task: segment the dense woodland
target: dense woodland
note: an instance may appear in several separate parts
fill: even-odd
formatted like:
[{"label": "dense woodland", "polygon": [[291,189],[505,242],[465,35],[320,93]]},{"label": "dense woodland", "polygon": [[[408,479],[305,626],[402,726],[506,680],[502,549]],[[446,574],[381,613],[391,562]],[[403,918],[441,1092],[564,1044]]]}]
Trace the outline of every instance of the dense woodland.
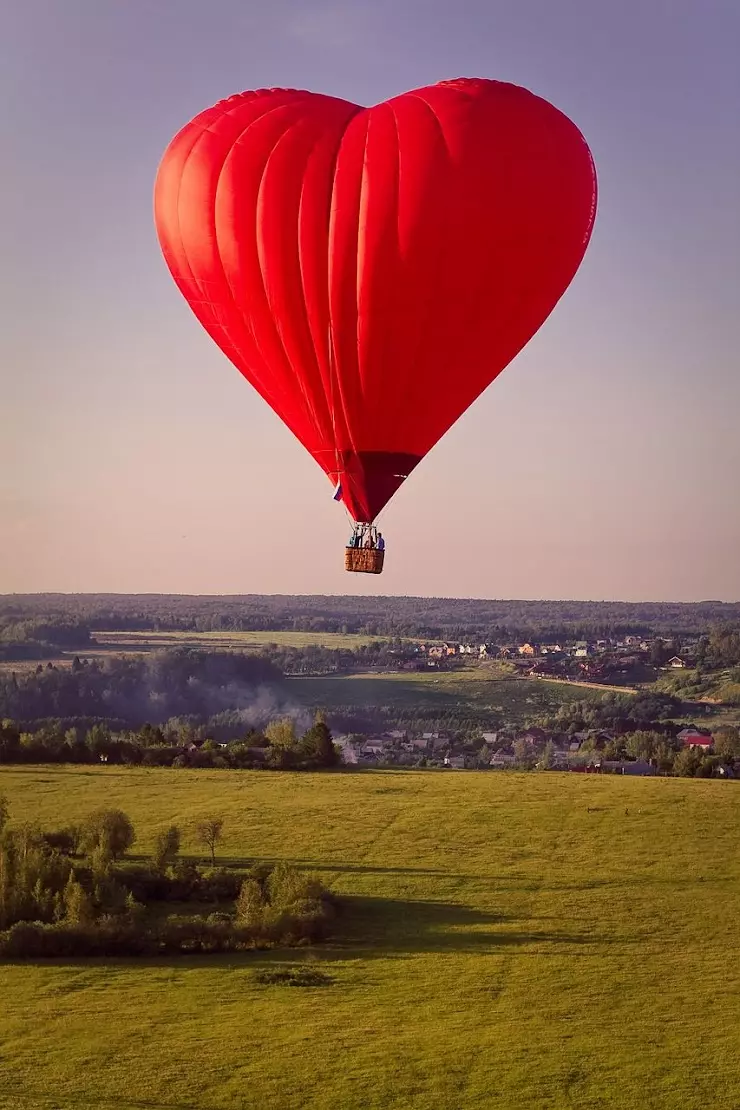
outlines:
[{"label": "dense woodland", "polygon": [[270,660],[260,655],[175,650],[134,657],[113,656],[102,661],[74,659],[71,667],[57,667],[50,663],[29,674],[0,673],[0,718],[8,717],[23,721],[51,718],[73,721],[83,718],[114,720],[133,726],[146,723],[157,724],[182,714],[206,719],[224,710],[253,709],[260,704],[261,691],[266,688],[272,690],[265,711],[273,711],[279,707],[282,672]]},{"label": "dense woodland", "polygon": [[[430,638],[473,638],[494,642],[535,636],[543,639],[565,637],[583,638],[629,634],[697,635],[721,624],[740,624],[740,602],[707,601],[698,603],[534,601],[388,597],[257,595],[211,596],[90,594],[86,595],[50,594],[17,595],[0,595],[0,641],[28,639],[28,622],[66,626],[71,634],[90,629],[155,630],[286,630],[375,634],[383,636],[416,636]],[[34,640],[45,638],[34,633]]]}]

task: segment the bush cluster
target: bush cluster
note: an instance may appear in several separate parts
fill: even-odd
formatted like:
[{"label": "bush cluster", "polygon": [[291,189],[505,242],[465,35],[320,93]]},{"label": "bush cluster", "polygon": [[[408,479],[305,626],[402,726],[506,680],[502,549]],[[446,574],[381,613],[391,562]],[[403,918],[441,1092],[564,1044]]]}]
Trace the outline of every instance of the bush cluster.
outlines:
[{"label": "bush cluster", "polygon": [[[179,857],[180,833],[174,825],[158,834],[151,863],[138,865],[122,857],[135,841],[135,830],[128,816],[120,810],[96,810],[77,827],[49,832],[30,825],[9,828],[7,802],[0,796],[0,958],[26,958],[214,953],[317,942],[325,938],[334,912],[334,901],[319,881],[285,864],[255,866],[245,873],[216,867],[204,869]],[[196,831],[215,859],[215,847],[222,834],[223,819],[211,817],[196,824]],[[150,912],[169,903],[207,905],[211,913],[166,914]]]}]

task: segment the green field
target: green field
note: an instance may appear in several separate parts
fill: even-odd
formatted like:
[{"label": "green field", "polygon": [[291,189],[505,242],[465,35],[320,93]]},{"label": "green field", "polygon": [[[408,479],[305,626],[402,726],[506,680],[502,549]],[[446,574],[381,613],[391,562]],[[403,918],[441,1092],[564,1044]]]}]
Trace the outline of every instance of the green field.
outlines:
[{"label": "green field", "polygon": [[300,648],[315,646],[352,649],[383,639],[379,637],[357,634],[329,633],[289,631],[223,631],[204,632],[96,631],[93,636],[98,645],[109,650],[140,651],[184,646],[212,650],[259,650],[269,645]]},{"label": "green field", "polygon": [[[735,783],[544,774],[395,772],[328,775],[36,767],[0,770],[0,791],[8,795],[15,819],[60,825],[103,803],[128,810],[141,832],[135,851],[146,852],[157,829],[174,821],[186,831],[199,816],[216,810],[226,815],[224,860],[287,859],[319,872],[348,902],[334,942],[323,948],[217,958],[6,965],[0,968],[0,1104],[5,1110],[454,1110],[603,1110],[735,1110],[740,1104],[740,981],[736,934],[740,903],[740,791]],[[257,983],[255,971],[313,959],[334,979],[332,985],[307,989]]]},{"label": "green field", "polygon": [[447,672],[370,673],[366,674],[290,678],[286,684],[291,696],[302,705],[333,710],[349,707],[407,710],[422,708],[428,713],[489,714],[510,723],[522,723],[543,713],[554,712],[561,705],[576,700],[592,700],[604,696],[602,691],[565,682],[550,682],[512,677],[505,665],[492,664]]}]

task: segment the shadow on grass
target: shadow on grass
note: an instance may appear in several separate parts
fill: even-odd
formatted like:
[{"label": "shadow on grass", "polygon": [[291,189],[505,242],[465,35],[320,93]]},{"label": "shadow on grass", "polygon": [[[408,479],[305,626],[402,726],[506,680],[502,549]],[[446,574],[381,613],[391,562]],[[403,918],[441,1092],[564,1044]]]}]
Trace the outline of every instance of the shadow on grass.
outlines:
[{"label": "shadow on grass", "polygon": [[[60,958],[45,960],[15,961],[11,963],[82,968],[106,967],[106,976],[130,975],[133,970],[159,968],[187,972],[210,968],[245,971],[256,964],[261,968],[291,964],[309,959],[321,962],[402,958],[431,954],[484,954],[530,948],[540,954],[563,952],[567,948],[582,950],[613,941],[614,937],[562,928],[514,928],[521,918],[481,911],[469,906],[452,903],[344,896],[338,904],[338,914],[327,942],[309,946],[248,950],[240,953],[184,955],[121,958],[105,957],[71,960]],[[553,922],[554,918],[528,918],[529,923]],[[620,937],[620,943],[630,943],[630,938]]]},{"label": "shadow on grass", "polygon": [[[695,876],[680,874],[669,876],[654,875],[648,867],[643,874],[633,871],[622,876],[603,877],[596,875],[579,882],[544,881],[538,876],[500,879],[490,874],[470,874],[451,869],[440,869],[417,867],[392,867],[278,857],[250,860],[246,858],[225,860],[225,866],[242,869],[261,862],[274,863],[284,862],[301,870],[315,873],[320,877],[325,874],[394,875],[422,878],[432,876],[457,882],[461,880],[488,884],[493,891],[503,893],[525,893],[538,892],[547,893],[622,890],[643,887],[669,887],[679,889],[693,888],[698,880]],[[706,881],[716,884],[736,882],[736,876],[731,875],[709,875]]]},{"label": "shadow on grass", "polygon": [[481,911],[469,906],[443,902],[402,900],[365,897],[345,897],[342,901],[342,914],[327,955],[339,957],[378,958],[436,953],[484,952],[533,945],[541,946],[566,945],[576,946],[597,944],[606,939],[570,930],[517,929],[512,927],[517,918]]}]

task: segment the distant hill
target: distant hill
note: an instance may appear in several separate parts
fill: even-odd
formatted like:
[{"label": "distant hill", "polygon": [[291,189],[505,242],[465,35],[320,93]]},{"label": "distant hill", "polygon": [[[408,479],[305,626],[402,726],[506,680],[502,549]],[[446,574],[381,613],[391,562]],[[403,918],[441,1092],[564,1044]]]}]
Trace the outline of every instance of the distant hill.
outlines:
[{"label": "distant hill", "polygon": [[418,636],[432,638],[476,638],[495,641],[509,638],[646,634],[696,635],[722,624],[740,625],[740,602],[705,601],[694,603],[654,602],[533,601],[402,597],[367,597],[311,595],[255,595],[79,594],[44,593],[0,595],[0,627],[26,620],[77,621],[92,629],[221,630],[286,630]]}]

